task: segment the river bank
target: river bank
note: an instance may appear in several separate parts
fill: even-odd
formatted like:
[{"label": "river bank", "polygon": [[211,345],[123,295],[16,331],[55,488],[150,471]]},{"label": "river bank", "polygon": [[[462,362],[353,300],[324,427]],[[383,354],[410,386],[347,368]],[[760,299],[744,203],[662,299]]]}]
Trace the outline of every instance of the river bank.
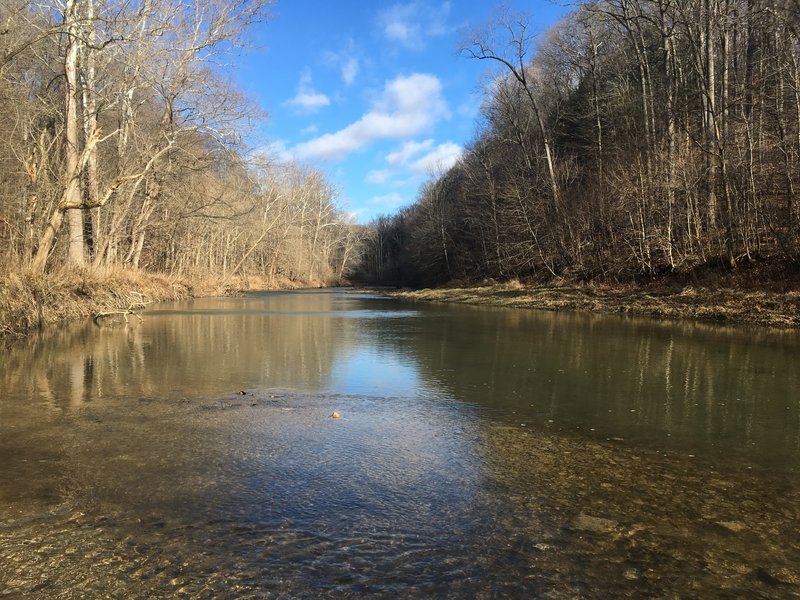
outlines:
[{"label": "river bank", "polygon": [[[702,286],[571,284],[532,285],[513,280],[509,282],[397,291],[382,289],[381,293],[414,301],[439,302],[558,311],[580,311],[681,320],[689,320],[779,328],[800,328],[800,291],[719,286]],[[319,281],[311,283],[285,280],[271,282],[259,277],[239,278],[234,279],[210,276],[194,278],[120,269],[65,269],[46,274],[37,274],[24,270],[0,275],[0,339],[25,336],[29,332],[59,323],[91,318],[120,317],[135,313],[153,303],[197,297],[233,295],[247,290],[288,289],[323,286]]]},{"label": "river bank", "polygon": [[94,318],[123,317],[138,312],[153,303],[194,297],[231,295],[250,289],[287,289],[302,287],[302,283],[283,280],[271,283],[261,278],[199,277],[194,278],[122,269],[64,269],[44,274],[23,270],[0,275],[0,339],[22,337],[30,332],[63,322]]},{"label": "river bank", "polygon": [[517,281],[507,283],[494,283],[490,285],[455,287],[389,292],[393,296],[416,301],[441,302],[559,311],[582,311],[681,320],[692,320],[732,324],[744,324],[777,328],[800,328],[800,292],[751,289],[731,287],[703,287],[685,286],[681,287],[624,285],[610,286],[597,284],[575,285],[524,285]]}]

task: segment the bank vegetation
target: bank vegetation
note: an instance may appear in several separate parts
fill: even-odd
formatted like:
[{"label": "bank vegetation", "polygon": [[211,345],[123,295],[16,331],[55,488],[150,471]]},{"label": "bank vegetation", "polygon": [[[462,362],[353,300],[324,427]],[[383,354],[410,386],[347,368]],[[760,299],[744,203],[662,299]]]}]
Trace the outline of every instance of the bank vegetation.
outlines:
[{"label": "bank vegetation", "polygon": [[454,303],[486,306],[554,311],[576,311],[673,320],[689,320],[731,325],[749,325],[782,329],[800,328],[800,291],[777,292],[769,289],[750,289],[739,287],[701,287],[689,285],[681,286],[657,284],[653,286],[562,283],[558,285],[522,285],[517,279],[501,283],[494,282],[478,286],[452,285],[440,288],[390,292],[394,296],[413,301]]},{"label": "bank vegetation", "polygon": [[[76,281],[73,298],[94,281],[118,282],[123,268],[139,273],[123,276],[124,285],[165,278],[187,291],[199,281],[214,280],[221,291],[242,286],[253,276],[264,286],[325,285],[345,279],[359,254],[361,231],[338,206],[337,192],[320,171],[293,164],[282,164],[242,142],[254,123],[266,116],[235,86],[228,74],[233,56],[248,42],[252,27],[269,17],[270,0],[63,0],[44,4],[27,0],[8,0],[0,4],[0,187],[0,282],[5,308],[0,304],[1,329],[25,328],[10,316],[28,300]],[[64,268],[78,271],[64,275]]]}]

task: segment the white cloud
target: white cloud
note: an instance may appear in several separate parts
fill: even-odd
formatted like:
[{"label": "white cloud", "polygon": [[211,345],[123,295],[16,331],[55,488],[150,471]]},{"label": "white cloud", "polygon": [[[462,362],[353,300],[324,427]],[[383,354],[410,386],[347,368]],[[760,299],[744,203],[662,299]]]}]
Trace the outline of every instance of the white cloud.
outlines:
[{"label": "white cloud", "polygon": [[444,172],[451,168],[459,159],[462,155],[463,151],[462,147],[452,142],[447,142],[437,145],[432,138],[421,141],[407,141],[398,149],[386,155],[385,159],[394,168],[371,172],[367,180],[372,183],[384,183],[400,172],[401,169],[406,169],[416,175],[429,175]]},{"label": "white cloud", "polygon": [[360,63],[355,44],[351,38],[348,43],[347,47],[338,52],[325,52],[323,59],[327,65],[339,70],[343,82],[348,86],[352,85],[356,79],[360,71]]},{"label": "white cloud", "polygon": [[463,151],[461,146],[451,142],[447,142],[439,145],[430,152],[411,163],[410,166],[411,171],[422,174],[436,174],[445,172],[455,165],[462,155]]},{"label": "white cloud", "polygon": [[434,139],[427,139],[421,142],[408,141],[398,150],[387,155],[386,159],[391,165],[403,164],[407,163],[410,158],[419,153],[429,149],[434,145]]},{"label": "white cloud", "polygon": [[294,97],[287,101],[287,103],[297,108],[306,112],[315,112],[320,109],[331,104],[330,99],[324,94],[319,93],[314,90],[310,72],[306,71],[301,77],[298,87],[298,92]]},{"label": "white cloud", "polygon": [[396,192],[391,192],[391,193],[374,197],[368,202],[372,205],[378,205],[390,208],[397,208],[410,202],[407,198]]},{"label": "white cloud", "polygon": [[359,209],[351,210],[346,213],[346,218],[348,223],[358,223],[360,216],[366,212],[366,208],[361,208]]},{"label": "white cloud", "polygon": [[317,125],[313,124],[311,124],[300,131],[301,135],[311,135],[317,133],[319,129]]},{"label": "white cloud", "polygon": [[278,162],[282,163],[287,162],[291,162],[294,158],[287,146],[285,140],[277,139],[253,149],[250,158],[257,164],[263,165]]},{"label": "white cloud", "polygon": [[324,94],[309,92],[299,92],[295,97],[290,100],[291,105],[311,111],[315,111],[323,107],[330,105],[330,99]]},{"label": "white cloud", "polygon": [[359,72],[359,63],[357,58],[353,57],[349,57],[341,66],[341,72],[342,78],[346,85],[350,85],[354,82]]},{"label": "white cloud", "polygon": [[417,24],[408,23],[398,19],[404,18],[399,15],[395,15],[393,20],[388,21],[384,27],[384,32],[389,39],[400,42],[405,45],[417,44],[421,43],[421,38]]},{"label": "white cloud", "polygon": [[297,146],[295,150],[299,158],[318,158],[330,160],[341,159],[346,155],[381,139],[401,139],[415,135],[430,127],[441,117],[449,116],[447,105],[442,95],[441,82],[434,76],[427,74],[413,74],[409,76],[400,76],[386,83],[385,88],[371,110],[355,122],[336,132],[323,135]]},{"label": "white cloud", "polygon": [[373,170],[368,173],[366,179],[367,183],[378,184],[384,184],[391,178],[392,172],[386,168],[382,170]]},{"label": "white cloud", "polygon": [[425,41],[427,37],[444,35],[448,31],[447,18],[450,12],[450,3],[446,2],[436,5],[419,0],[403,4],[396,4],[380,13],[378,19],[378,23],[384,35],[391,41],[413,50],[422,50],[425,46]]}]

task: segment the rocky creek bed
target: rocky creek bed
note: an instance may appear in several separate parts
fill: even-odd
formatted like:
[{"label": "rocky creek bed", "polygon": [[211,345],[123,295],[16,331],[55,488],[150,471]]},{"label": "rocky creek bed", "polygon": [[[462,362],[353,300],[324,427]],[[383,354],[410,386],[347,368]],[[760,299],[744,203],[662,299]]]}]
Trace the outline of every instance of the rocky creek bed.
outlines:
[{"label": "rocky creek bed", "polygon": [[[0,456],[11,469],[0,483],[0,598],[164,597],[216,598],[420,597],[665,598],[794,598],[800,596],[800,484],[793,472],[767,472],[752,465],[710,463],[697,456],[517,424],[464,405],[414,400],[251,391],[223,398],[151,399],[92,404],[52,422],[26,425],[22,420],[0,440]],[[334,409],[344,418],[328,418]]]}]

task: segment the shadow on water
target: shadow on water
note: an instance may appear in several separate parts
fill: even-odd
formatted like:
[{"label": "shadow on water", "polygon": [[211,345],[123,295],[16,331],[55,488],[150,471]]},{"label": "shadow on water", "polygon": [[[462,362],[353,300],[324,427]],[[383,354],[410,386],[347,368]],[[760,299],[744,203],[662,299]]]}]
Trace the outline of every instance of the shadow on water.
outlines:
[{"label": "shadow on water", "polygon": [[375,296],[319,292],[194,301],[163,306],[138,321],[100,329],[90,326],[58,330],[9,349],[0,367],[0,558],[0,595],[35,597],[251,597],[432,596],[475,597],[796,597],[800,591],[798,405],[798,335],[576,315],[406,304]]}]

